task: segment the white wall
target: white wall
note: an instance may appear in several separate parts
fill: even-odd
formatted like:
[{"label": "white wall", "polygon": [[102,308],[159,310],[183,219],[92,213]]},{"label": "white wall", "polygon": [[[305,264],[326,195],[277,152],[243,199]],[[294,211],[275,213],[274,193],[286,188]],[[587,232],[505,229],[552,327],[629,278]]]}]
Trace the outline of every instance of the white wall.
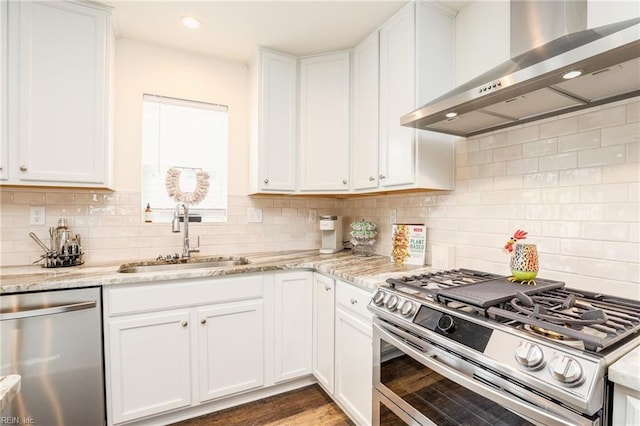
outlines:
[{"label": "white wall", "polygon": [[228,105],[229,110],[229,195],[243,195],[248,193],[248,155],[249,131],[247,120],[249,113],[248,71],[245,65],[206,57],[127,39],[120,39],[116,41],[115,74],[115,131],[114,135],[115,153],[115,190],[120,191],[140,191],[142,116],[142,97],[144,93]]}]

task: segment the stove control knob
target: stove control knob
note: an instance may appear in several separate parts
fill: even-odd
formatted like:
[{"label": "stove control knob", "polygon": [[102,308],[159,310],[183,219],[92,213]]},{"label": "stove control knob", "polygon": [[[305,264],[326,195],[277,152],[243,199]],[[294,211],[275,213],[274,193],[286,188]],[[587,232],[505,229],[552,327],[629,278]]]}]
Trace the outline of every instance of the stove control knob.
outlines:
[{"label": "stove control knob", "polygon": [[582,368],[578,361],[568,356],[561,355],[552,359],[549,364],[549,370],[552,376],[558,381],[567,385],[576,386],[580,384],[584,381],[584,373]]},{"label": "stove control knob", "polygon": [[385,295],[384,291],[380,290],[378,290],[374,296],[373,298],[373,302],[376,306],[380,306],[382,305],[384,301]]},{"label": "stove control knob", "polygon": [[444,315],[439,318],[437,325],[437,328],[443,332],[447,334],[449,334],[455,331],[456,327],[456,325],[454,319],[449,315]]},{"label": "stove control knob", "polygon": [[393,295],[391,295],[387,300],[385,303],[386,308],[392,311],[396,309],[399,301],[397,296]]},{"label": "stove control knob", "polygon": [[515,353],[515,357],[519,365],[531,370],[539,370],[544,366],[545,362],[545,358],[543,352],[539,346],[526,341],[520,343]]},{"label": "stove control knob", "polygon": [[402,305],[399,310],[402,316],[407,317],[411,316],[415,311],[415,308],[413,302],[406,300]]}]

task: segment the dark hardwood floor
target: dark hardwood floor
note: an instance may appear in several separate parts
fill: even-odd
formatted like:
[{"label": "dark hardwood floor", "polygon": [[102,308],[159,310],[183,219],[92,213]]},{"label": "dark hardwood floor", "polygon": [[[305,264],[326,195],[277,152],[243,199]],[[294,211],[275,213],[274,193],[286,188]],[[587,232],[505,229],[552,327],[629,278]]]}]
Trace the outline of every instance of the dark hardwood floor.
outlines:
[{"label": "dark hardwood floor", "polygon": [[324,392],[317,384],[245,404],[174,424],[173,426],[278,426],[292,425],[345,426],[354,424]]}]

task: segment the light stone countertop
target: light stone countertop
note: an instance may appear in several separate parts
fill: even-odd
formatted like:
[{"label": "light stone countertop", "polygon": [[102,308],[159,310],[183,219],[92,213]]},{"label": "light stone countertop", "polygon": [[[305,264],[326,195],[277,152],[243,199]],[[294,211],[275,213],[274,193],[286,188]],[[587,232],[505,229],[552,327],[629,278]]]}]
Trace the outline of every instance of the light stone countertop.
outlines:
[{"label": "light stone countertop", "polygon": [[[62,268],[43,268],[38,265],[3,267],[0,274],[0,294],[9,294],[33,291],[112,285],[144,283],[173,280],[233,275],[244,273],[256,273],[287,270],[313,270],[350,283],[366,290],[373,290],[383,283],[389,277],[430,270],[432,268],[409,265],[398,266],[392,263],[388,256],[356,257],[349,250],[330,255],[320,255],[317,250],[272,252],[233,255],[249,258],[250,264],[211,268],[184,269],[130,273],[117,273],[120,264],[85,265]],[[217,256],[200,256],[197,258],[208,258]],[[157,263],[152,260],[140,263]]]},{"label": "light stone countertop", "polygon": [[640,392],[640,347],[636,347],[636,348],[610,366],[608,372],[609,380],[617,384],[631,389]]},{"label": "light stone countertop", "polygon": [[8,375],[6,376],[0,376],[0,413],[4,410],[7,405],[13,400],[20,390],[21,384],[21,375]]}]

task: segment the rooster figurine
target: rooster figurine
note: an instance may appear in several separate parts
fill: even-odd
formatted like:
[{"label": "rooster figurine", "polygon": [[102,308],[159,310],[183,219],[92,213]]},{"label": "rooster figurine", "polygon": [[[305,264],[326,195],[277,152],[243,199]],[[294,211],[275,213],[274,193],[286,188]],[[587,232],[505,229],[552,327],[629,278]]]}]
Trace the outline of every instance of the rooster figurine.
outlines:
[{"label": "rooster figurine", "polygon": [[536,244],[515,244],[519,240],[526,239],[527,232],[521,230],[517,230],[504,246],[503,250],[511,255],[510,264],[510,268],[513,276],[507,279],[510,281],[517,281],[523,284],[532,285],[536,285],[535,278],[537,275],[539,267],[539,261]]},{"label": "rooster figurine", "polygon": [[527,232],[522,230],[517,230],[513,235],[507,242],[503,248],[504,251],[509,253],[513,253],[514,248],[513,247],[517,240],[526,239]]}]

